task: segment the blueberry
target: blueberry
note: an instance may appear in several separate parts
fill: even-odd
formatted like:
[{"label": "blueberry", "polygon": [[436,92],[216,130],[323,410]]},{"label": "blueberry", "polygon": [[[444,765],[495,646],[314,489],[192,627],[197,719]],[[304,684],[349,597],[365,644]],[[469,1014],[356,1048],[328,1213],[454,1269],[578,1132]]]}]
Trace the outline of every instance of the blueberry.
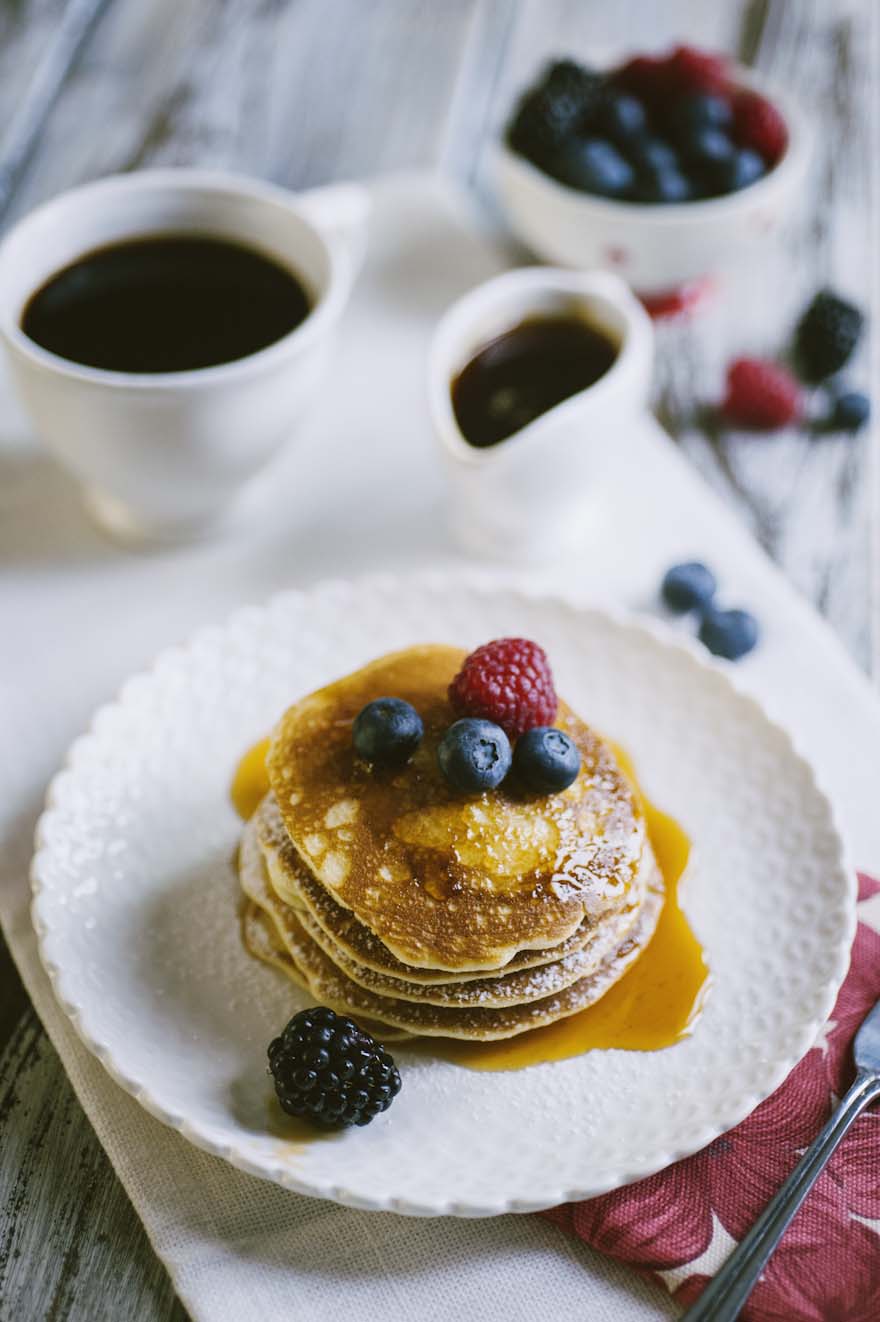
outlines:
[{"label": "blueberry", "polygon": [[597,138],[572,139],[556,156],[553,172],[560,181],[572,187],[591,193],[612,197],[622,197],[629,193],[633,185],[635,176],[631,165],[609,141]]},{"label": "blueberry", "polygon": [[731,660],[737,660],[752,650],[758,641],[759,627],[756,618],[747,611],[738,609],[722,610],[710,606],[703,616],[699,631],[700,641],[715,655]]},{"label": "blueberry", "polygon": [[723,192],[737,191],[757,181],[765,172],[765,165],[761,155],[748,148],[735,151],[725,162],[719,162],[714,172],[716,185]]},{"label": "blueberry", "polygon": [[714,127],[701,127],[690,133],[682,140],[682,149],[687,159],[695,165],[714,170],[728,165],[736,150],[733,143],[726,133]]},{"label": "blueberry", "polygon": [[548,794],[563,790],[573,783],[579,772],[581,760],[580,753],[575,743],[566,733],[553,727],[538,727],[525,732],[517,742],[514,754],[514,766],[519,777],[530,790],[540,794]]},{"label": "blueberry", "polygon": [[597,114],[597,122],[601,131],[614,140],[624,144],[644,133],[646,126],[646,115],[644,107],[640,101],[632,96],[624,94],[610,94],[604,100]]},{"label": "blueberry", "polygon": [[352,735],[355,750],[365,760],[382,765],[396,766],[405,763],[416,749],[423,736],[423,723],[417,711],[408,703],[401,699],[392,697],[381,697],[367,704],[355,718]]},{"label": "blueberry", "polygon": [[670,121],[676,132],[685,133],[704,128],[726,129],[731,126],[733,117],[731,105],[722,97],[705,93],[693,93],[681,99],[673,108],[669,116]]},{"label": "blueberry", "polygon": [[692,199],[695,192],[693,182],[676,167],[655,168],[647,167],[640,171],[636,189],[636,195],[640,201],[651,203],[681,203]]},{"label": "blueberry", "polygon": [[665,139],[642,134],[627,145],[627,157],[638,169],[660,170],[678,167],[678,156],[673,146]]},{"label": "blueberry", "polygon": [[501,727],[492,722],[476,718],[464,718],[457,721],[447,730],[437,749],[438,762],[442,773],[452,787],[465,792],[476,792],[497,788],[510,769],[512,758],[509,740]]},{"label": "blueberry", "polygon": [[858,431],[867,421],[870,415],[870,401],[868,396],[861,392],[853,391],[844,391],[834,396],[831,402],[831,407],[826,426],[828,430],[852,432]]},{"label": "blueberry", "polygon": [[664,601],[671,609],[679,613],[697,609],[707,609],[717,589],[715,575],[701,562],[688,562],[671,567],[664,576],[661,587],[661,594]]}]

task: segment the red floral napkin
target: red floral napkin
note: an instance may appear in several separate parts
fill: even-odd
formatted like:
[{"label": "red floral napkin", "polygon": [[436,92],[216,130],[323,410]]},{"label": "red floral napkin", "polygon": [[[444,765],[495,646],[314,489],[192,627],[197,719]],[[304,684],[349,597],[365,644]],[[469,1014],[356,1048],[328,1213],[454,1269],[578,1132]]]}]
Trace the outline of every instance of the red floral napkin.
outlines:
[{"label": "red floral napkin", "polygon": [[[643,1181],[597,1198],[559,1207],[543,1214],[596,1248],[660,1281],[683,1306],[691,1304],[779,1187],[853,1078],[851,1041],[863,1017],[880,995],[880,881],[859,875],[859,922],[849,970],[832,1015],[815,1045],[777,1090],[738,1126],[700,1152]],[[855,1123],[791,1225],[741,1315],[742,1322],[880,1322],[880,1106],[873,1107]]]}]

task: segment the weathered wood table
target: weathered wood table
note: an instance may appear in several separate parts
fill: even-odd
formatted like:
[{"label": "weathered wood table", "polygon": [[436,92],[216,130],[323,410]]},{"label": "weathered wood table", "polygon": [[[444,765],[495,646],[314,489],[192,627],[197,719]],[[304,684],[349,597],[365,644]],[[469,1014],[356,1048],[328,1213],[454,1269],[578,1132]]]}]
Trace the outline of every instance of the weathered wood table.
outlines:
[{"label": "weathered wood table", "polygon": [[[859,664],[877,674],[878,432],[819,440],[793,430],[767,439],[717,433],[702,407],[720,391],[724,364],[735,352],[779,352],[802,305],[818,286],[830,283],[866,303],[871,286],[878,220],[871,193],[877,138],[878,21],[874,0],[754,0],[712,5],[693,0],[616,0],[284,0],[115,0],[66,82],[14,197],[8,220],[67,186],[110,172],[171,164],[198,164],[247,170],[293,188],[404,167],[435,164],[485,195],[484,148],[517,91],[545,56],[609,44],[650,48],[680,38],[730,51],[783,81],[814,115],[817,140],[811,178],[788,240],[730,282],[716,306],[694,322],[661,327],[656,404],[660,417],[708,481],[734,505],[764,546],[837,630]],[[0,939],[0,1320],[85,1322],[132,1315],[144,1322],[185,1316],[31,1009]],[[64,0],[3,0],[0,4],[0,124],[18,103],[59,20]],[[858,385],[867,386],[867,353],[854,370]]]}]

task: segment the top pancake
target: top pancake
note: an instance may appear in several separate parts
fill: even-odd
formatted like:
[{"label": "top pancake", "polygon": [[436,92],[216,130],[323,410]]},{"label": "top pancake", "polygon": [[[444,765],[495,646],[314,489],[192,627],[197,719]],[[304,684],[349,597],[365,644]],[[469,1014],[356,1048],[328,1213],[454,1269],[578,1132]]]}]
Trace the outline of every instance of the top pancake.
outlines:
[{"label": "top pancake", "polygon": [[[398,959],[414,967],[448,970],[500,968],[520,950],[550,948],[568,938],[586,918],[593,920],[624,906],[647,847],[644,821],[634,793],[608,746],[561,702],[556,722],[579,746],[582,761],[579,776],[565,792],[530,797],[511,784],[472,797],[456,794],[441,775],[435,758],[438,743],[454,718],[446,691],[465,654],[457,648],[427,644],[389,655],[301,700],[285,713],[274,732],[267,760],[268,774],[289,838],[309,870],[341,906],[352,911]],[[352,746],[352,722],[365,703],[380,696],[397,696],[413,704],[423,719],[426,735],[407,766],[393,771],[370,766],[357,757]]]}]

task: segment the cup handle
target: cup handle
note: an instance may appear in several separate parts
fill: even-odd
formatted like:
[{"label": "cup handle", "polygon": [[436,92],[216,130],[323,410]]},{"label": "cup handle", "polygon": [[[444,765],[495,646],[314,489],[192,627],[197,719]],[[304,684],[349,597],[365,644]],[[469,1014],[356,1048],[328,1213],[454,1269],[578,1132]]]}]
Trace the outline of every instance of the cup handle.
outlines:
[{"label": "cup handle", "polygon": [[371,202],[368,191],[360,185],[352,183],[339,183],[308,190],[296,197],[296,209],[321,232],[347,266],[350,280],[355,277],[365,257]]}]

